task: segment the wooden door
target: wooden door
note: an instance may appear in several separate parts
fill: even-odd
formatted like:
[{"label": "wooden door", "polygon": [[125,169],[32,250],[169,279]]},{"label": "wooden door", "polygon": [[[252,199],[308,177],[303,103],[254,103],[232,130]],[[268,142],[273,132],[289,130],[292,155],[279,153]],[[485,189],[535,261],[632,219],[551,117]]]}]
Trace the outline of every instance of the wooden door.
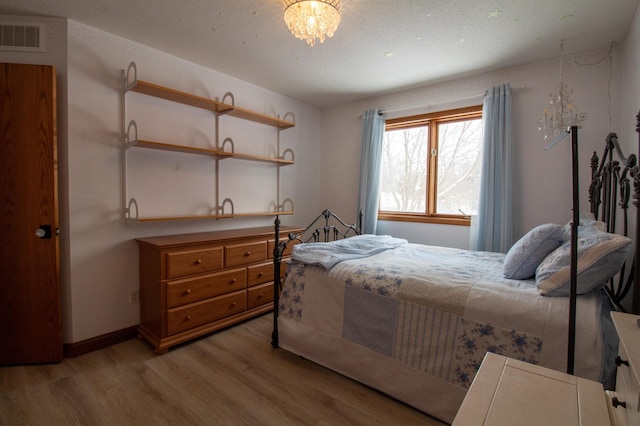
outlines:
[{"label": "wooden door", "polygon": [[0,180],[0,202],[2,206],[2,217],[0,221],[0,364],[21,364],[59,362],[63,358],[60,303],[57,184],[56,93],[55,69],[50,66],[11,64],[0,64],[0,166],[3,174]]}]

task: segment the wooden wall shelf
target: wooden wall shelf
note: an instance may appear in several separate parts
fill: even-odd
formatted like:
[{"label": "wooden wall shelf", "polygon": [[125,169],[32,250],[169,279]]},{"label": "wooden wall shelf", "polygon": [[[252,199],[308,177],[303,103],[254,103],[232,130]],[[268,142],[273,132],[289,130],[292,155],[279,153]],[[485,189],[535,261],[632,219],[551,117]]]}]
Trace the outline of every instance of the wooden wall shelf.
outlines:
[{"label": "wooden wall shelf", "polygon": [[139,80],[135,80],[127,86],[126,91],[130,91],[143,94],[154,97],[210,111],[220,114],[230,111],[234,108],[233,105],[229,105],[218,101],[193,95],[168,88],[144,81]]},{"label": "wooden wall shelf", "polygon": [[294,122],[283,120],[278,118],[265,115],[257,113],[237,107],[232,107],[234,108],[230,110],[226,113],[230,116],[263,124],[275,127],[282,130],[290,128],[295,126]]},{"label": "wooden wall shelf", "polygon": [[220,158],[233,158],[243,160],[254,161],[277,164],[282,166],[295,164],[293,160],[289,160],[282,158],[278,158],[258,156],[246,154],[229,152],[207,148],[192,147],[188,146],[143,140],[133,140],[127,142],[126,147],[129,148],[134,148],[134,147],[184,153],[209,156]]},{"label": "wooden wall shelf", "polygon": [[194,154],[222,158],[233,156],[235,154],[213,149],[193,147],[166,143],[143,140],[133,140],[127,142],[126,147],[131,148],[135,147],[160,150],[167,151]]},{"label": "wooden wall shelf", "polygon": [[177,216],[142,217],[133,220],[137,222],[148,222],[171,221],[196,220],[215,219],[230,219],[244,217],[265,217],[289,215],[293,215],[295,211],[280,211],[276,212],[265,212],[243,213],[232,214],[210,215],[199,215]]},{"label": "wooden wall shelf", "polygon": [[[295,127],[295,121],[274,117],[237,107],[232,93],[228,92],[224,95],[223,100],[229,98],[231,103],[222,102],[217,99],[211,99],[161,86],[150,82],[137,79],[137,69],[135,63],[131,62],[128,69],[122,71],[124,83],[122,114],[126,118],[126,92],[133,92],[213,112],[215,116],[215,148],[202,148],[172,143],[139,139],[137,124],[132,119],[127,126],[123,117],[123,124],[127,127],[123,129],[125,153],[123,162],[124,174],[124,215],[127,222],[141,222],[198,219],[222,219],[240,217],[255,217],[293,214],[293,210],[285,209],[284,204],[289,203],[293,207],[291,200],[287,199],[282,202],[278,199],[275,203],[277,211],[249,213],[233,213],[233,204],[229,198],[220,203],[218,191],[219,173],[218,161],[222,159],[234,159],[272,164],[277,166],[277,189],[280,185],[279,167],[294,164],[293,151],[288,149],[281,153],[279,157],[267,157],[235,152],[233,148],[229,151],[225,151],[224,146],[228,139],[221,143],[219,135],[219,117],[225,115],[273,127],[278,130],[278,135],[276,151],[280,153],[279,142],[279,131]],[[223,213],[208,215],[178,216],[163,216],[159,217],[139,216],[138,203],[134,197],[129,197],[127,189],[127,150],[131,148],[141,148],[208,156],[215,159],[215,181],[212,185],[215,190],[215,206],[210,210]],[[224,207],[231,203],[232,213],[224,213]],[[287,113],[284,118],[293,114]],[[291,158],[286,158],[289,153]]]}]

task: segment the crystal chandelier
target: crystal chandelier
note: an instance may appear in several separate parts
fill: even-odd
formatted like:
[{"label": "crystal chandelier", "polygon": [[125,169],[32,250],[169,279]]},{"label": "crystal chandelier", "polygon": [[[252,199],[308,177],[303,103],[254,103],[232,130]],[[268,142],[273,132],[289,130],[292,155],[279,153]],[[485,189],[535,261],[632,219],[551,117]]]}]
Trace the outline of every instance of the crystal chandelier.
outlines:
[{"label": "crystal chandelier", "polygon": [[573,92],[563,80],[565,51],[564,50],[564,40],[561,44],[560,73],[560,83],[556,93],[550,93],[549,98],[548,107],[544,109],[542,118],[538,122],[538,129],[544,133],[544,140],[551,139],[555,139],[561,132],[566,132],[569,127],[576,126],[580,128],[582,124],[586,119],[588,115],[585,113],[580,113],[572,102],[570,97]]},{"label": "crystal chandelier", "polygon": [[544,109],[543,116],[538,122],[538,129],[544,133],[544,140],[553,138],[562,132],[566,131],[568,127],[575,126],[580,127],[588,115],[585,113],[580,113],[573,104],[570,97],[573,91],[569,89],[566,83],[561,82],[559,87],[556,93],[550,93],[549,98],[548,107]]},{"label": "crystal chandelier", "polygon": [[317,38],[323,43],[326,36],[332,37],[340,22],[340,14],[342,6],[342,0],[283,0],[284,10],[284,19],[289,29],[293,35],[299,39],[304,40],[310,45],[314,46]]}]

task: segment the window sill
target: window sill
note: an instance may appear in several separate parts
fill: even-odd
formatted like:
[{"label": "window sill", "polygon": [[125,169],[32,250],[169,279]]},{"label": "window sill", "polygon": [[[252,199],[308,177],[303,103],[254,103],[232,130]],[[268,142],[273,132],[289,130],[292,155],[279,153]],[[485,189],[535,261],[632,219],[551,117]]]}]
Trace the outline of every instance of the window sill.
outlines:
[{"label": "window sill", "polygon": [[382,220],[404,222],[415,222],[419,223],[442,224],[461,226],[470,226],[470,218],[458,215],[436,215],[414,214],[401,213],[383,212],[378,212],[378,220]]}]

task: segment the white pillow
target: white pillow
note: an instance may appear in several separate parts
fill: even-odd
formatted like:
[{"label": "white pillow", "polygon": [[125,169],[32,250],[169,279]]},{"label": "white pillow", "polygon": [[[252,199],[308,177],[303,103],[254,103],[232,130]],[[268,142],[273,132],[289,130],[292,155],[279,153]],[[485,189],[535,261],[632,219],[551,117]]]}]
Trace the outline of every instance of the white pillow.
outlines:
[{"label": "white pillow", "polygon": [[[578,237],[577,294],[583,294],[602,287],[619,271],[627,258],[631,247],[631,239],[615,234],[594,231]],[[564,243],[545,258],[536,270],[536,284],[539,294],[546,296],[570,296],[570,277],[571,243],[569,241]]]},{"label": "white pillow", "polygon": [[507,253],[504,259],[504,269],[503,274],[505,278],[514,279],[527,279],[533,277],[538,266],[547,255],[560,246],[563,238],[563,228],[559,225],[550,223],[537,226],[531,230],[513,245]]}]

